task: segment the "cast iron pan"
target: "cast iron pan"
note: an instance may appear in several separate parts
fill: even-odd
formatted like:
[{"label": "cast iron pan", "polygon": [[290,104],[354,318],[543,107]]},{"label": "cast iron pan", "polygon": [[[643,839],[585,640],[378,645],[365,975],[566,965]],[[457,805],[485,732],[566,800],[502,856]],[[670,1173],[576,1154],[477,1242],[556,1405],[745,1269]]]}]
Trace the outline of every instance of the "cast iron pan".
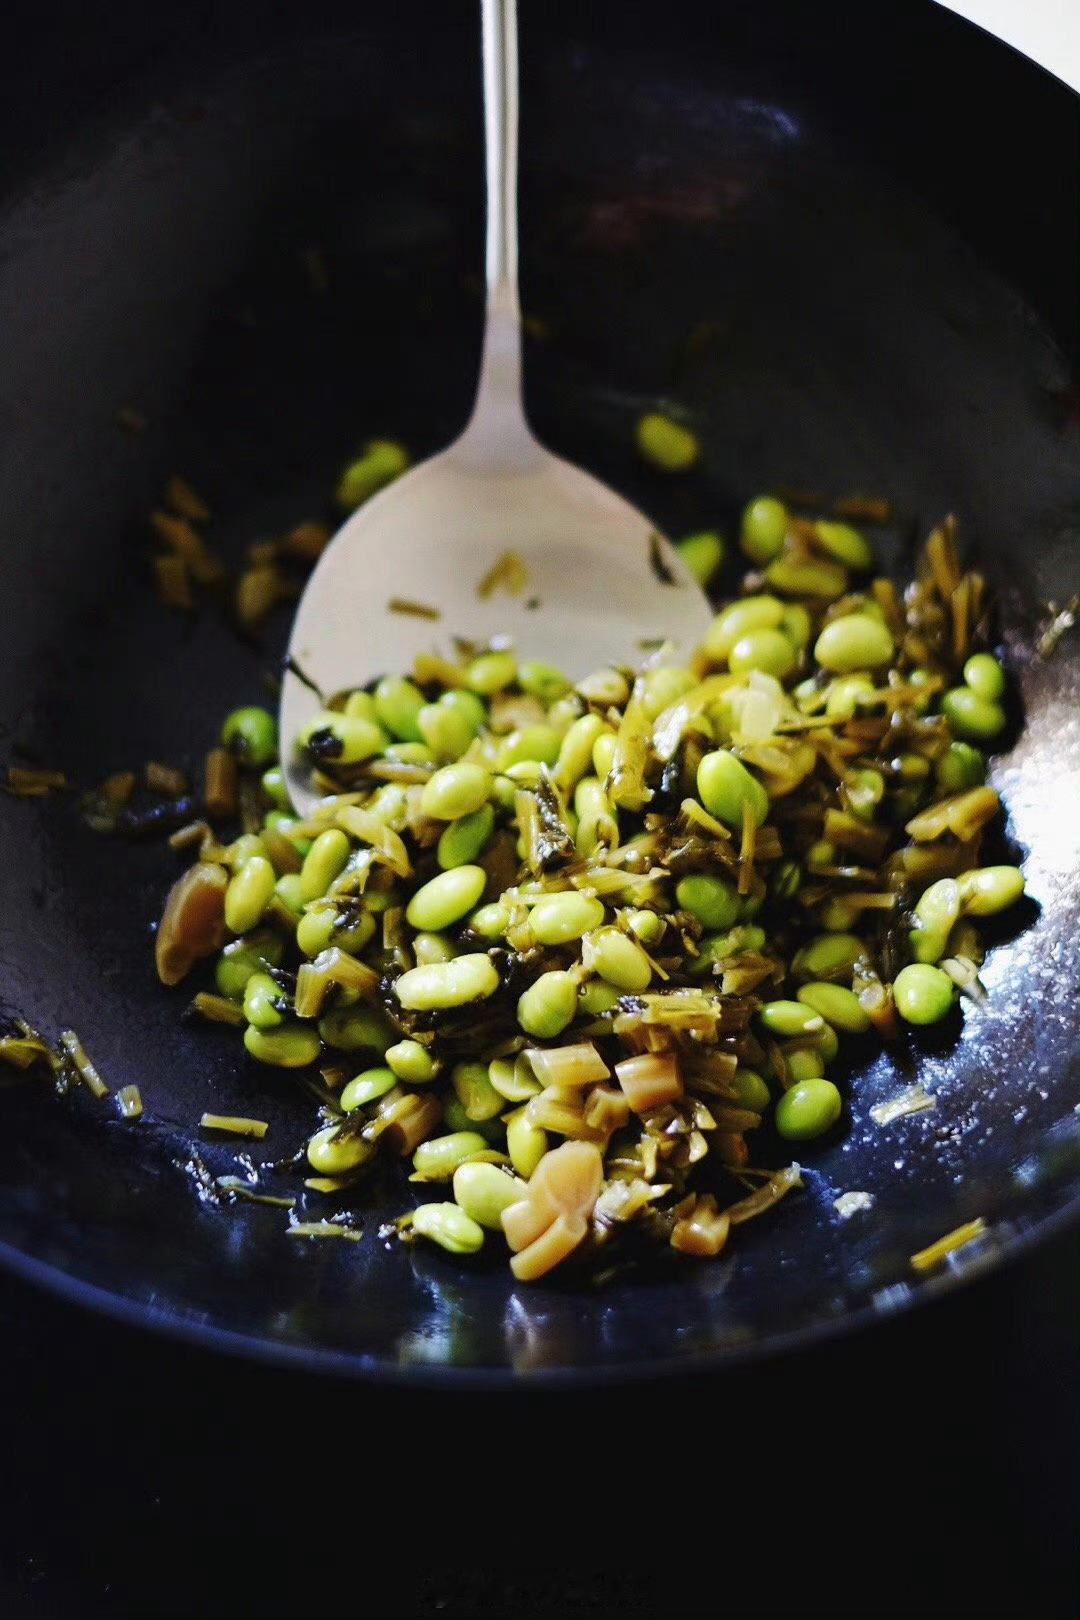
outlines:
[{"label": "cast iron pan", "polygon": [[[1034,899],[996,938],[985,972],[990,1002],[933,1038],[855,1055],[844,1135],[805,1154],[807,1191],[741,1234],[727,1259],[593,1290],[513,1287],[506,1269],[380,1243],[379,1219],[403,1206],[400,1186],[363,1208],[363,1242],[297,1244],[275,1209],[219,1206],[200,1179],[235,1169],[235,1149],[195,1139],[204,1108],[242,1108],[271,1120],[270,1156],[293,1149],[310,1114],[291,1081],[247,1063],[230,1034],[178,1021],[185,995],[165,993],[153,977],[150,929],[177,861],[160,844],[105,841],[82,826],[71,801],[1,803],[0,964],[5,1002],[52,1034],[71,1021],[112,1086],[138,1081],[149,1116],[133,1127],[84,1097],[63,1105],[32,1084],[0,1096],[0,1257],[13,1268],[96,1308],[252,1355],[383,1376],[487,1379],[676,1369],[787,1346],[897,1308],[1017,1249],[1076,1209],[1080,1191],[1078,1035],[1080,658],[1068,637],[1048,664],[1029,651],[1049,598],[1061,602],[1079,585],[1080,415],[1063,352],[1076,352],[1078,123],[1075,97],[1027,63],[933,7],[834,5],[827,38],[816,8],[755,0],[754,6],[526,6],[522,26],[525,304],[543,326],[528,352],[529,409],[548,443],[623,488],[673,533],[732,518],[749,493],[780,484],[887,493],[897,507],[888,553],[899,568],[934,520],[954,509],[1001,592],[1004,647],[1022,694],[995,774]],[[145,515],[171,471],[187,475],[214,505],[213,538],[235,562],[247,543],[321,511],[339,463],[369,434],[401,435],[422,455],[446,443],[465,419],[477,358],[482,221],[477,25],[472,5],[307,7],[302,18],[183,5],[158,14],[116,4],[103,23],[74,6],[26,14],[0,69],[6,162],[0,262],[0,572],[3,746],[60,765],[81,783],[150,757],[197,762],[224,708],[261,698],[287,631],[283,613],[259,649],[240,642],[212,610],[189,623],[157,606],[149,584]],[[641,470],[629,448],[635,414],[665,397],[689,409],[707,446],[702,475],[670,486]],[[989,1235],[939,1278],[914,1286],[910,1252],[978,1214]],[[936,1110],[876,1128],[868,1110],[917,1077],[937,1095]],[[832,1200],[850,1189],[874,1193],[873,1213],[841,1223]],[[301,259],[319,245],[331,286],[315,297]],[[146,432],[124,436],[113,417],[127,403],[146,413]]]}]

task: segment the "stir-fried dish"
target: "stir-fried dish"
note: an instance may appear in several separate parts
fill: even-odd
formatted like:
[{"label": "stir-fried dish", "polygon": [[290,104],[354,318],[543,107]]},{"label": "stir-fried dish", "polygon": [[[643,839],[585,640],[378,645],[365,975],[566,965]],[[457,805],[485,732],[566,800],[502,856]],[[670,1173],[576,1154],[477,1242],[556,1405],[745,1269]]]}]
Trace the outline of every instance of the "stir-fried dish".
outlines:
[{"label": "stir-fried dish", "polygon": [[[993,858],[1002,812],[981,750],[1005,729],[1005,672],[989,651],[985,581],[960,567],[951,521],[936,530],[906,591],[878,576],[866,534],[846,520],[794,516],[778,498],[759,497],[744,512],[741,545],[754,570],[686,664],[655,648],[638,668],[597,668],[580,680],[504,645],[436,650],[374,686],[329,696],[301,737],[281,739],[320,797],[309,816],[292,812],[273,717],[259,706],[234,711],[206,760],[204,815],[171,841],[197,855],[170,891],[155,943],[159,978],[172,987],[210,958],[214,985],[196,993],[197,1010],[235,1031],[253,1060],[302,1073],[319,1109],[306,1144],[307,1189],[335,1209],[356,1198],[379,1157],[404,1164],[397,1234],[462,1255],[502,1247],[517,1278],[535,1280],[567,1262],[601,1264],[648,1241],[694,1256],[718,1255],[736,1227],[800,1184],[790,1153],[839,1128],[846,1102],[833,1067],[844,1043],[880,1043],[953,1016],[960,995],[981,995],[979,920],[1012,906],[1024,891],[1022,872]],[[720,541],[705,533],[682,542],[684,558],[704,584],[719,564]],[[213,1115],[204,1124],[258,1137],[261,1121]]]}]

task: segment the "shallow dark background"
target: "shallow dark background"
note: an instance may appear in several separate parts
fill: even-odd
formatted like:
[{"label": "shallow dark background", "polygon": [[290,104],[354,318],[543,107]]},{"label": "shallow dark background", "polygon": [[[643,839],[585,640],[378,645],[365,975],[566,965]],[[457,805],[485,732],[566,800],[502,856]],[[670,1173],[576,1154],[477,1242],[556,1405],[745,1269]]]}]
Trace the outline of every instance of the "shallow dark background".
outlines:
[{"label": "shallow dark background", "polygon": [[[9,1486],[2,1540],[4,1614],[289,1614],[315,1606],[391,1614],[711,1614],[722,1608],[781,1614],[1075,1614],[1077,1605],[1076,1371],[1080,1316],[1075,1233],[1064,1233],[1034,1255],[958,1295],[844,1341],[707,1380],[519,1397],[383,1392],[226,1361],[82,1315],[7,1279],[0,1286]],[[799,6],[724,7],[733,60],[752,55],[785,20],[792,33],[769,41],[775,94],[796,96],[806,74],[830,86],[837,135],[865,130],[866,156],[900,184],[910,183],[1037,308],[1074,364],[1077,350],[1078,152],[1075,104],[1049,83],[1021,95],[1009,55],[943,15],[900,1],[879,7],[840,6],[829,29]],[[103,18],[66,6],[13,8],[23,71],[11,74],[0,112],[7,189],[65,147],[67,121],[106,121],[116,86],[159,79],[163,64],[246,55],[253,32],[270,46],[302,22],[270,8],[183,6],[151,13],[121,2]],[[688,4],[663,13],[639,6],[544,7],[544,37],[583,35],[582,72],[596,59],[606,29],[617,30],[627,73],[657,76],[697,48],[715,53],[716,9]],[[325,417],[404,432],[422,369],[372,405],[379,365],[323,403],[308,440],[285,430],[278,400],[248,400],[262,475],[277,457],[267,508],[306,467],[310,488]],[[658,376],[659,325],[632,354],[606,355],[601,339],[575,332],[570,374],[616,376],[603,426],[625,419],[639,395],[680,381]],[[466,403],[474,343],[464,320],[437,359],[458,364],[424,404],[433,444],[453,432]],[[461,11],[449,6],[417,29],[417,65],[426,75],[455,70]],[[560,375],[538,368],[532,409],[560,449],[587,437],[588,422],[558,416]],[[3,399],[3,428],[36,454],[34,401]],[[93,360],[125,336],[105,331],[78,356],[53,355],[52,364],[78,363],[77,386],[94,388]],[[1068,436],[1077,404],[1066,390],[1037,401],[1038,418]],[[460,281],[430,313],[433,335],[455,321],[474,295]],[[158,250],[191,251],[183,208]],[[560,110],[543,81],[542,127],[557,139]],[[916,107],[902,63],[917,58],[926,94]],[[325,5],[304,12],[327,27],[356,9]],[[132,386],[153,397],[156,377],[133,358]],[[749,333],[742,354],[769,353],[770,332]],[[204,449],[219,424],[192,425],[189,447]],[[479,171],[469,206],[479,259]],[[312,176],[312,215],[334,201]],[[607,227],[635,224],[633,194]],[[43,509],[60,509],[50,475],[39,492]],[[533,281],[537,303],[558,301],[542,275]],[[461,150],[475,164],[478,117]],[[616,457],[602,471],[625,482],[629,469]],[[122,274],[125,243],[103,273]],[[12,626],[7,653],[16,656],[23,626]],[[199,105],[185,112],[198,147]],[[120,474],[101,466],[103,497]],[[299,363],[283,331],[283,365]],[[775,448],[760,445],[761,477]],[[366,169],[356,164],[361,214]]]}]

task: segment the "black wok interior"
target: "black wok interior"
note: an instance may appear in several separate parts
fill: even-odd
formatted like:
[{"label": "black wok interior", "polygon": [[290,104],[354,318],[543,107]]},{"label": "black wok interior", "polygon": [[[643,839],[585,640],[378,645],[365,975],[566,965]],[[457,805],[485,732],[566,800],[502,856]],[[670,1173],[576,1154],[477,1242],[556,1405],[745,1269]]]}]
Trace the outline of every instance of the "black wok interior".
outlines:
[{"label": "black wok interior", "polygon": [[[941,1036],[853,1054],[848,1130],[805,1154],[806,1193],[746,1229],[723,1261],[608,1286],[514,1288],[506,1268],[383,1244],[376,1228],[407,1196],[392,1183],[362,1199],[364,1241],[297,1245],[278,1210],[213,1202],[203,1180],[236,1168],[236,1147],[196,1140],[203,1109],[241,1109],[271,1120],[266,1157],[293,1150],[311,1113],[295,1082],[247,1062],[231,1034],[178,1020],[187,995],[162,991],[153,974],[150,930],[178,861],[158,842],[104,841],[80,822],[71,799],[0,802],[0,984],[5,1004],[52,1034],[73,1023],[111,1086],[139,1082],[149,1117],[132,1127],[83,1096],[62,1105],[33,1084],[0,1093],[0,1259],[90,1304],[254,1353],[385,1375],[655,1371],[767,1350],[903,1304],[1023,1245],[1080,1200],[1078,1038],[1080,657],[1067,637],[1050,663],[1031,656],[1034,629],[1080,585],[1080,314],[1080,124],[1077,97],[1027,62],[931,4],[836,5],[827,31],[816,9],[780,0],[704,5],[525,4],[522,19],[522,248],[530,415],[549,445],[621,487],[673,534],[733,519],[749,494],[779,484],[886,493],[897,507],[886,554],[901,569],[933,521],[953,509],[1000,592],[1004,646],[1021,694],[996,774],[1033,897],[1018,925],[998,931],[984,977],[991,999]],[[5,757],[61,766],[80,784],[152,757],[196,763],[226,708],[264,698],[288,624],[283,610],[258,648],[239,640],[212,608],[188,622],[154,600],[145,517],[169,473],[183,472],[214,506],[211,536],[234,564],[247,544],[324,511],[338,466],[368,435],[402,436],[420,456],[446,444],[466,419],[480,339],[483,201],[477,17],[472,5],[336,6],[205,6],[14,9],[15,39],[0,65],[3,180],[0,219],[0,604],[0,727]],[[641,410],[670,398],[691,412],[707,448],[701,475],[668,484],[634,462],[630,430]],[[978,1214],[990,1231],[964,1263],[915,1288],[910,1252]],[[917,1077],[937,1094],[936,1110],[878,1128],[868,1110]],[[841,1223],[832,1200],[851,1189],[875,1194],[873,1214]],[[302,257],[320,247],[330,289],[314,296]],[[125,435],[114,417],[128,403],[146,413],[145,432]]]}]

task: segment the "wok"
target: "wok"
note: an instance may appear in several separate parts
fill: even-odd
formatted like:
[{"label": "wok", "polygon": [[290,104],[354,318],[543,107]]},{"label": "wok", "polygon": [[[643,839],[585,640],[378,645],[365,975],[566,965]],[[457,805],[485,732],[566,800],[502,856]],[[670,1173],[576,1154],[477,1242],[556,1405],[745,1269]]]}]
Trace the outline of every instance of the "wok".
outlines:
[{"label": "wok", "polygon": [[[1049,662],[1030,651],[1049,599],[1061,604],[1080,584],[1080,398],[1070,380],[1080,344],[1080,124],[1077,97],[1040,70],[931,4],[835,5],[828,26],[798,2],[570,6],[523,8],[522,226],[530,414],[545,442],[623,489],[672,533],[733,518],[750,493],[781,484],[886,493],[897,506],[889,557],[901,569],[932,522],[954,509],[1000,594],[1003,643],[1021,695],[995,773],[1033,898],[1017,923],[997,931],[984,976],[990,999],[957,1029],[854,1061],[849,1124],[840,1140],[805,1153],[807,1191],[747,1229],[722,1261],[584,1290],[567,1284],[518,1289],[505,1269],[382,1243],[378,1221],[403,1206],[401,1189],[368,1197],[362,1243],[296,1244],[279,1210],[214,1203],[198,1177],[235,1169],[235,1147],[195,1140],[202,1110],[230,1106],[271,1120],[268,1156],[293,1149],[310,1114],[293,1081],[249,1064],[230,1035],[177,1018],[184,999],[155,982],[150,930],[176,862],[160,844],[102,839],[82,824],[70,799],[1,803],[0,964],[4,1002],[51,1034],[71,1022],[110,1084],[139,1083],[149,1114],[135,1127],[83,1095],[63,1104],[32,1083],[0,1096],[0,1261],[77,1302],[228,1350],[380,1377],[490,1380],[678,1370],[776,1350],[898,1309],[1022,1249],[1080,1206],[1078,1034],[1080,655],[1067,636]],[[482,198],[477,20],[471,5],[144,8],[121,0],[102,13],[70,4],[16,10],[0,72],[3,168],[0,280],[0,574],[3,744],[88,782],[151,757],[197,762],[225,708],[261,698],[288,629],[284,611],[257,648],[208,610],[189,620],[165,612],[151,591],[145,518],[169,473],[183,472],[213,503],[213,537],[234,564],[248,543],[322,511],[338,467],[367,435],[403,436],[419,455],[448,443],[467,414],[479,343]],[[646,405],[673,396],[699,421],[707,471],[693,482],[665,484],[633,461],[630,426]],[[988,1236],[936,1275],[918,1281],[909,1254],[979,1214]],[[936,1094],[935,1110],[878,1128],[868,1110],[918,1077]],[[832,1200],[850,1189],[874,1194],[873,1213],[840,1223]],[[330,285],[316,297],[303,256],[319,247]],[[127,404],[145,413],[146,431],[124,435],[114,417]]]}]

